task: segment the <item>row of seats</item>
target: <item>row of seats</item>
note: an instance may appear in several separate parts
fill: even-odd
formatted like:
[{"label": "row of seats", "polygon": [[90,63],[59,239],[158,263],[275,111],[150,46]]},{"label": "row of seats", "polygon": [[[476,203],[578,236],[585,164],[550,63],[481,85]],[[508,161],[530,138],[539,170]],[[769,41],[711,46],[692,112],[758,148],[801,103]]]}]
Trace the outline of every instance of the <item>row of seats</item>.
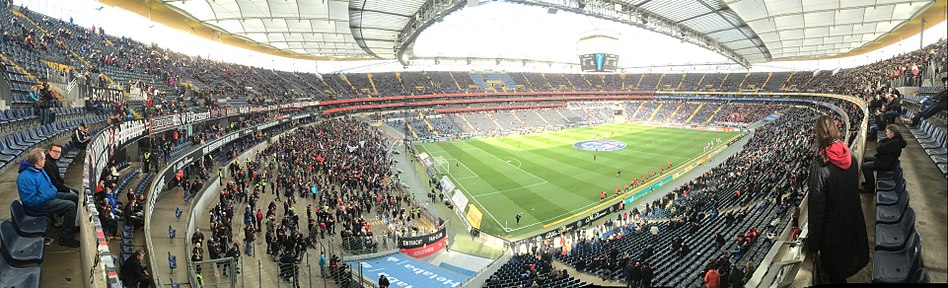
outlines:
[{"label": "row of seats", "polygon": [[40,287],[41,269],[39,265],[43,263],[44,255],[46,229],[50,221],[46,214],[30,212],[19,200],[14,200],[11,204],[11,220],[4,220],[0,225],[0,255],[0,287]]},{"label": "row of seats", "polygon": [[175,159],[181,156],[185,153],[191,152],[194,147],[192,141],[188,140],[175,144],[169,152],[169,159]]},{"label": "row of seats", "polygon": [[[120,258],[120,263],[124,263],[124,261],[134,253],[135,249],[134,249],[135,225],[126,221],[122,221],[121,229]],[[155,174],[153,173],[145,173],[141,180],[133,191],[136,196],[142,195],[148,183],[150,183]],[[131,180],[138,176],[139,171],[136,170],[131,173],[122,179],[125,183],[119,183],[123,188],[128,185]]]},{"label": "row of seats", "polygon": [[36,120],[38,117],[33,113],[32,109],[8,109],[6,110],[0,111],[0,125],[7,127],[11,127],[7,125],[17,125],[24,124],[29,121]]},{"label": "row of seats", "polygon": [[65,175],[66,170],[76,157],[82,150],[76,147],[70,142],[62,146],[63,152],[57,164],[61,175]]},{"label": "row of seats", "polygon": [[[917,141],[941,173],[948,179],[948,132],[935,126],[927,120],[923,120],[917,128],[909,128],[910,132],[915,136]],[[910,111],[906,113],[911,116],[913,112]]]},{"label": "row of seats", "polygon": [[12,96],[12,104],[32,104],[36,101],[30,99],[28,95],[20,94],[15,94],[13,95]]},{"label": "row of seats", "polygon": [[915,212],[909,205],[909,194],[906,190],[906,184],[901,166],[897,163],[896,168],[891,171],[879,171],[876,183],[876,203],[875,248],[873,260],[872,283],[929,283],[930,279],[927,272],[924,268],[921,251],[922,245],[920,237],[915,229]]},{"label": "row of seats", "polygon": [[69,131],[80,123],[94,123],[104,121],[106,116],[90,116],[80,120],[80,119],[63,122],[58,122],[32,128],[22,131],[15,132],[8,134],[0,140],[0,169],[11,163],[17,158],[39,144],[57,137]]}]

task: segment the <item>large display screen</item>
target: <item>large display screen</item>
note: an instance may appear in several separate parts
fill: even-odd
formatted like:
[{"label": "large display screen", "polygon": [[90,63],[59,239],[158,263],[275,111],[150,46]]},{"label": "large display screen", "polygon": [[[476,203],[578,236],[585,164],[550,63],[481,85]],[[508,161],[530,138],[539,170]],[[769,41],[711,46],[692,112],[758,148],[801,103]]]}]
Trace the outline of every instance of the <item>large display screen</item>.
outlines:
[{"label": "large display screen", "polygon": [[618,63],[618,55],[605,53],[594,53],[590,54],[580,55],[580,61],[582,72],[612,72],[616,71]]}]

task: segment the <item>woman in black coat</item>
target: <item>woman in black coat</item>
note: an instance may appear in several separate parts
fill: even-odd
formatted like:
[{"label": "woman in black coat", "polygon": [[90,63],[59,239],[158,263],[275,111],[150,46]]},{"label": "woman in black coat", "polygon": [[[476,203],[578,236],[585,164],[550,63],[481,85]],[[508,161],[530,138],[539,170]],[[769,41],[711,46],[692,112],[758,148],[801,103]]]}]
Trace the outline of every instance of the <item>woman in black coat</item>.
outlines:
[{"label": "woman in black coat", "polygon": [[840,133],[831,116],[820,116],[814,128],[816,136],[814,140],[818,154],[810,165],[808,209],[809,234],[805,244],[807,251],[819,257],[824,268],[826,283],[845,283],[847,278],[855,274],[869,262],[869,248],[867,232],[858,191],[858,170],[853,165],[855,159],[848,148],[841,140]]},{"label": "woman in black coat", "polygon": [[895,124],[888,124],[885,130],[886,138],[881,141],[877,147],[875,157],[868,157],[864,158],[862,168],[865,181],[862,186],[862,192],[874,192],[876,182],[873,171],[890,171],[894,169],[904,147],[906,147],[906,143],[903,138],[898,128]]}]

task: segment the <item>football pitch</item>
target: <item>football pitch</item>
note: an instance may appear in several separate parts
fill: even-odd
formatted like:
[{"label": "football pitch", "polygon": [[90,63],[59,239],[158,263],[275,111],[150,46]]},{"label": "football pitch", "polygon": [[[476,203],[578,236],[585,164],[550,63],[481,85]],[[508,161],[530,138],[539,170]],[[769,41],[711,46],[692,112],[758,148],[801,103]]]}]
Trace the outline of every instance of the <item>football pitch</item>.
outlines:
[{"label": "football pitch", "polygon": [[[536,134],[415,144],[416,151],[430,154],[435,170],[442,175],[447,175],[481,213],[480,229],[489,234],[508,239],[526,236],[569,222],[561,220],[579,213],[588,213],[600,203],[600,193],[607,191],[607,200],[615,200],[614,191],[619,185],[623,187],[635,178],[641,178],[650,171],[665,167],[672,161],[675,170],[681,165],[705,153],[706,144],[718,141],[726,142],[741,133],[641,126],[633,124],[617,123]],[[515,223],[517,213],[522,213],[520,224]],[[471,208],[465,206],[465,216]]]}]

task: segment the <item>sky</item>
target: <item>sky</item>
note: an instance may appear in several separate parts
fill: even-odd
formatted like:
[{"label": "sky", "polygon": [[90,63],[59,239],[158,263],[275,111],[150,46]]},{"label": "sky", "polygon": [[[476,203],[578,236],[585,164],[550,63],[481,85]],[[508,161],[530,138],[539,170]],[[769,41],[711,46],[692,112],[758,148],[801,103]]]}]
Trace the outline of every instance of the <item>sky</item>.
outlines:
[{"label": "sky", "polygon": [[[772,62],[757,64],[748,69],[732,64],[724,56],[664,35],[604,20],[561,11],[550,15],[547,9],[503,2],[487,2],[476,6],[463,8],[431,26],[420,34],[414,46],[415,57],[472,57],[546,60],[557,62],[578,62],[578,52],[590,49],[611,52],[619,55],[619,67],[625,67],[627,72],[662,71],[669,69],[691,71],[725,70],[746,71],[829,70],[859,66],[919,48],[919,39],[917,35],[876,51],[847,58],[811,61]],[[564,66],[524,66],[519,64],[499,67],[492,61],[483,61],[484,65],[420,65],[413,65],[406,69],[395,60],[367,61],[324,61],[302,60],[275,56],[226,45],[165,26],[131,12],[90,0],[49,1],[45,0],[13,0],[18,5],[23,4],[35,11],[67,21],[71,16],[77,25],[103,27],[107,34],[129,37],[142,42],[151,43],[190,55],[254,66],[289,71],[328,73],[343,72],[411,71],[424,70],[481,70],[575,72]],[[925,31],[925,45],[948,36],[948,27],[944,21]],[[618,39],[597,48],[578,42],[579,38],[595,34],[610,35]],[[668,65],[685,64],[706,64],[667,68]],[[648,39],[647,46],[641,39]]]}]

